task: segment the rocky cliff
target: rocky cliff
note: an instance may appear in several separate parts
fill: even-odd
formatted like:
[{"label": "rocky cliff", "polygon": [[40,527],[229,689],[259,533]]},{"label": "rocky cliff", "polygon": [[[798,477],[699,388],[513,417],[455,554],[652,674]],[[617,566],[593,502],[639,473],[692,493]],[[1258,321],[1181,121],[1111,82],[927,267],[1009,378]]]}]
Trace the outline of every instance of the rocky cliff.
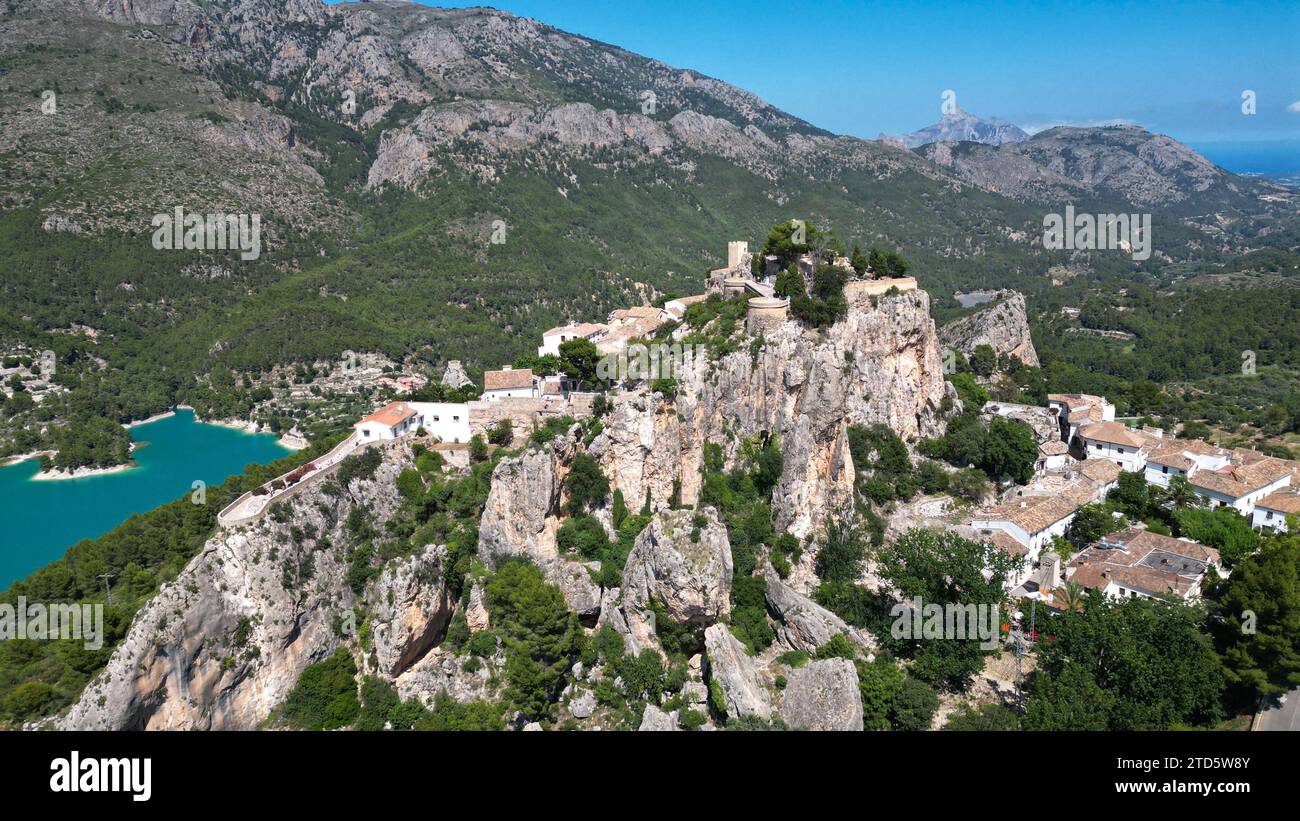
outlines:
[{"label": "rocky cliff", "polygon": [[1039,367],[1040,363],[1031,338],[1023,295],[1010,291],[1001,291],[989,306],[945,325],[939,330],[939,338],[944,347],[959,351],[969,357],[979,345],[988,345],[1000,356],[1012,354],[1031,367]]},{"label": "rocky cliff", "polygon": [[648,489],[654,503],[667,503],[677,482],[684,505],[698,500],[704,443],[718,443],[730,467],[746,442],[779,436],[784,460],[781,480],[773,499],[777,528],[804,537],[821,527],[828,513],[849,503],[854,473],[845,432],[850,425],[886,424],[905,439],[933,436],[942,431],[944,399],[951,389],[944,381],[938,338],[929,313],[929,297],[922,290],[855,301],[845,319],[819,332],[788,321],[764,340],[756,353],[749,344],[680,378],[678,395],[671,405],[652,393],[619,396],[590,449],[627,500],[643,499]]},{"label": "rocky cliff", "polygon": [[[711,507],[697,508],[705,444],[718,444],[728,466],[738,463],[743,443],[779,437],[784,461],[772,505],[777,529],[808,536],[851,504],[854,468],[847,443],[847,426],[883,422],[908,439],[942,431],[945,410],[957,408],[942,375],[937,337],[924,291],[860,299],[836,325],[817,332],[788,321],[764,340],[739,336],[736,352],[699,363],[682,377],[675,400],[644,391],[617,396],[599,434],[583,425],[499,459],[478,520],[478,557],[490,574],[508,560],[525,559],[539,567],[588,629],[613,628],[634,657],[649,649],[663,656],[660,618],[701,636],[682,691],[685,704],[700,704],[714,681],[723,715],[780,718],[799,726],[830,729],[862,726],[853,664],[820,662],[792,677],[787,693],[776,686],[781,651],[810,652],[840,634],[867,657],[875,642],[801,594],[812,584],[813,544],[787,581],[759,560],[775,642],[753,659],[725,624],[732,611],[733,558],[727,528]],[[126,639],[58,726],[68,729],[249,729],[274,715],[306,667],[348,646],[363,673],[392,683],[400,695],[430,705],[443,693],[459,701],[498,700],[506,663],[502,648],[474,662],[441,645],[453,619],[462,616],[470,634],[489,628],[494,619],[480,583],[467,578],[463,597],[448,590],[449,552],[439,544],[404,545],[393,525],[409,514],[396,480],[414,461],[407,442],[378,445],[383,456],[373,474],[341,484],[331,478],[272,508],[261,521],[216,533],[199,555],[138,614]],[[557,535],[569,509],[565,480],[583,451],[597,459],[611,485],[631,501],[649,497],[652,515],[635,538],[619,576],[560,548]],[[574,664],[562,698],[562,715],[576,721],[605,721],[592,695],[602,673]],[[643,729],[674,729],[684,709],[646,713]],[[597,504],[595,519],[616,539],[609,509]],[[374,544],[377,556],[357,562],[358,544]],[[680,510],[668,506],[676,488]]]},{"label": "rocky cliff", "polygon": [[[357,633],[354,609],[360,600],[348,582],[348,560],[342,548],[348,514],[359,506],[375,521],[383,521],[399,506],[395,477],[411,464],[410,449],[398,444],[390,448],[371,479],[355,479],[345,488],[325,482],[285,501],[284,508],[252,524],[218,532],[180,574],[138,613],[128,634],[107,665],[58,724],[61,729],[252,729],[283,701],[305,667],[322,660]],[[382,576],[370,587],[376,668],[388,677],[401,672],[436,640],[451,611],[438,574],[426,572],[441,561],[441,548],[430,545],[420,555],[390,562]]]}]

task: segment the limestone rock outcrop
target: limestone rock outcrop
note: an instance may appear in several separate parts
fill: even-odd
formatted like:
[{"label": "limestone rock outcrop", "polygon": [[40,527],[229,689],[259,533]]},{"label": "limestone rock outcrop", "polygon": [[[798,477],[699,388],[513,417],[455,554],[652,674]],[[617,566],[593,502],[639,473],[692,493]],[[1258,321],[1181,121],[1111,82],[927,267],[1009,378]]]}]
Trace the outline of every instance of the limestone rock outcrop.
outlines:
[{"label": "limestone rock outcrop", "polygon": [[769,610],[780,623],[776,629],[778,640],[791,649],[812,652],[838,635],[844,635],[866,652],[872,652],[875,644],[870,635],[849,625],[838,616],[786,585],[770,565],[765,569],[766,599]]},{"label": "limestone rock outcrop", "polygon": [[[372,478],[354,478],[343,493],[332,495],[315,486],[286,501],[291,516],[283,523],[270,516],[234,530],[222,531],[209,540],[178,576],[142,607],[106,666],[57,724],[60,729],[91,730],[170,729],[252,729],[283,701],[307,666],[327,658],[357,630],[353,612],[358,601],[347,579],[349,564],[340,545],[346,544],[345,521],[354,505],[364,505],[376,522],[388,519],[401,502],[394,490],[397,474],[413,465],[408,447],[393,444]],[[430,595],[417,589],[414,580],[399,572],[391,577],[393,587],[414,601]],[[294,532],[313,535],[295,541]],[[392,643],[393,651],[400,658],[399,642]]]},{"label": "limestone rock outcrop", "polygon": [[939,336],[943,345],[970,356],[979,345],[988,345],[1000,356],[1012,354],[1031,367],[1039,367],[1040,363],[1029,330],[1024,297],[1020,293],[1005,290],[999,292],[987,307],[949,323],[940,329]]},{"label": "limestone rock outcrop", "polygon": [[557,538],[565,465],[571,460],[576,448],[575,432],[570,432],[539,448],[530,448],[520,455],[502,459],[494,470],[491,487],[479,525],[479,554],[492,570],[506,557],[525,556],[543,570],[548,581],[560,587],[570,607],[583,617],[595,619],[600,610],[602,590],[591,578],[599,564],[581,562],[560,554]]},{"label": "limestone rock outcrop", "polygon": [[861,731],[863,727],[863,712],[858,678],[854,664],[850,660],[837,658],[810,662],[803,667],[792,671],[783,692],[779,712],[782,719],[793,729],[832,731]]},{"label": "limestone rock outcrop", "polygon": [[756,354],[746,346],[713,362],[698,362],[692,371],[678,376],[679,392],[671,406],[646,393],[618,396],[589,449],[626,500],[642,500],[648,490],[654,505],[666,504],[677,484],[684,505],[698,501],[704,443],[720,444],[728,467],[735,465],[743,445],[771,434],[780,438],[785,464],[773,503],[777,527],[802,538],[820,528],[828,512],[842,508],[851,500],[853,473],[846,432],[849,425],[887,424],[904,439],[937,435],[945,428],[944,407],[960,407],[943,375],[938,338],[929,311],[929,297],[922,291],[855,300],[844,319],[819,332],[788,321],[764,340]]},{"label": "limestone rock outcrop", "polygon": [[602,615],[602,620],[628,635],[637,651],[645,647],[655,647],[653,602],[660,610],[661,616],[677,622],[706,626],[714,624],[729,614],[733,564],[727,532],[711,507],[702,512],[703,523],[697,528],[694,511],[666,510],[656,514],[637,539],[626,561],[621,588],[610,597],[609,604],[620,611]]},{"label": "limestone rock outcrop", "polygon": [[388,677],[396,677],[410,667],[441,639],[451,618],[455,603],[451,598],[444,581],[445,546],[429,545],[421,555],[388,562],[373,588],[369,589],[366,599],[370,614],[375,655],[381,672]]},{"label": "limestone rock outcrop", "polygon": [[460,360],[450,360],[447,364],[441,379],[441,384],[454,389],[459,388],[472,383],[472,381],[466,373]]},{"label": "limestone rock outcrop", "polygon": [[744,645],[732,635],[725,624],[716,624],[705,631],[705,641],[708,664],[708,675],[720,690],[728,717],[738,717],[751,716],[766,720],[770,718],[772,710],[768,692],[760,680],[753,661],[747,654]]},{"label": "limestone rock outcrop", "polygon": [[654,705],[648,704],[645,708],[640,726],[637,731],[679,731],[676,712],[668,713]]}]

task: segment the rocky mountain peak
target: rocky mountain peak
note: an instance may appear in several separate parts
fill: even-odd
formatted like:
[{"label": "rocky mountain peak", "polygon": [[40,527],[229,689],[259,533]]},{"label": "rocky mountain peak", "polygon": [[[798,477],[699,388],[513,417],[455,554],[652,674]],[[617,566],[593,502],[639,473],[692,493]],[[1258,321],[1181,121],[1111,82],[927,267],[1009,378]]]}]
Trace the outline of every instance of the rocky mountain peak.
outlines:
[{"label": "rocky mountain peak", "polygon": [[944,112],[938,122],[920,130],[899,136],[881,135],[880,139],[900,144],[910,149],[938,142],[974,142],[989,145],[1020,142],[1029,139],[1029,134],[1010,122],[997,118],[984,118],[965,111],[954,105],[951,110]]}]

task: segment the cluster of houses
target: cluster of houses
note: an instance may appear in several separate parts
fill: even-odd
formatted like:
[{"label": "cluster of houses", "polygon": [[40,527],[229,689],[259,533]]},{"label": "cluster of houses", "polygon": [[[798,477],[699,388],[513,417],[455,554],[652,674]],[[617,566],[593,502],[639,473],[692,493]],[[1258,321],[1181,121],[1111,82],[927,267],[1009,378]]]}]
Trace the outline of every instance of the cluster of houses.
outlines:
[{"label": "cluster of houses", "polygon": [[1166,488],[1176,475],[1187,479],[1189,489],[1203,498],[1209,507],[1229,506],[1243,515],[1253,526],[1287,530],[1286,515],[1300,513],[1300,463],[1241,448],[1227,450],[1199,440],[1170,438],[1159,428],[1134,428],[1115,421],[1115,407],[1103,397],[1083,394],[1052,394],[1046,408],[991,402],[984,411],[1026,421],[1041,436],[1035,481],[1001,504],[974,514],[960,530],[1023,559],[1022,570],[1009,581],[1011,593],[1053,601],[1051,590],[1064,582],[1075,582],[1086,590],[1098,589],[1111,596],[1146,596],[1173,595],[1190,601],[1199,596],[1201,583],[1211,566],[1222,575],[1218,551],[1194,541],[1163,536],[1138,527],[1111,533],[1072,557],[1064,566],[1050,547],[1063,537],[1081,506],[1103,500],[1117,484],[1121,471],[1141,474],[1149,484]]}]

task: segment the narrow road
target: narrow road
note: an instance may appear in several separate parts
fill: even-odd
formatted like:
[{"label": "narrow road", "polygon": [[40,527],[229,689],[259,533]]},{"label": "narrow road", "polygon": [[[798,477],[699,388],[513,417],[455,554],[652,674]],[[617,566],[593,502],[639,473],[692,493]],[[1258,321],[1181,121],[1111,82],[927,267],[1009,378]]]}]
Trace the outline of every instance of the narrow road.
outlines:
[{"label": "narrow road", "polygon": [[1263,731],[1300,731],[1300,687],[1287,694],[1285,702],[1280,704],[1275,703],[1260,713],[1257,718],[1255,729]]}]

